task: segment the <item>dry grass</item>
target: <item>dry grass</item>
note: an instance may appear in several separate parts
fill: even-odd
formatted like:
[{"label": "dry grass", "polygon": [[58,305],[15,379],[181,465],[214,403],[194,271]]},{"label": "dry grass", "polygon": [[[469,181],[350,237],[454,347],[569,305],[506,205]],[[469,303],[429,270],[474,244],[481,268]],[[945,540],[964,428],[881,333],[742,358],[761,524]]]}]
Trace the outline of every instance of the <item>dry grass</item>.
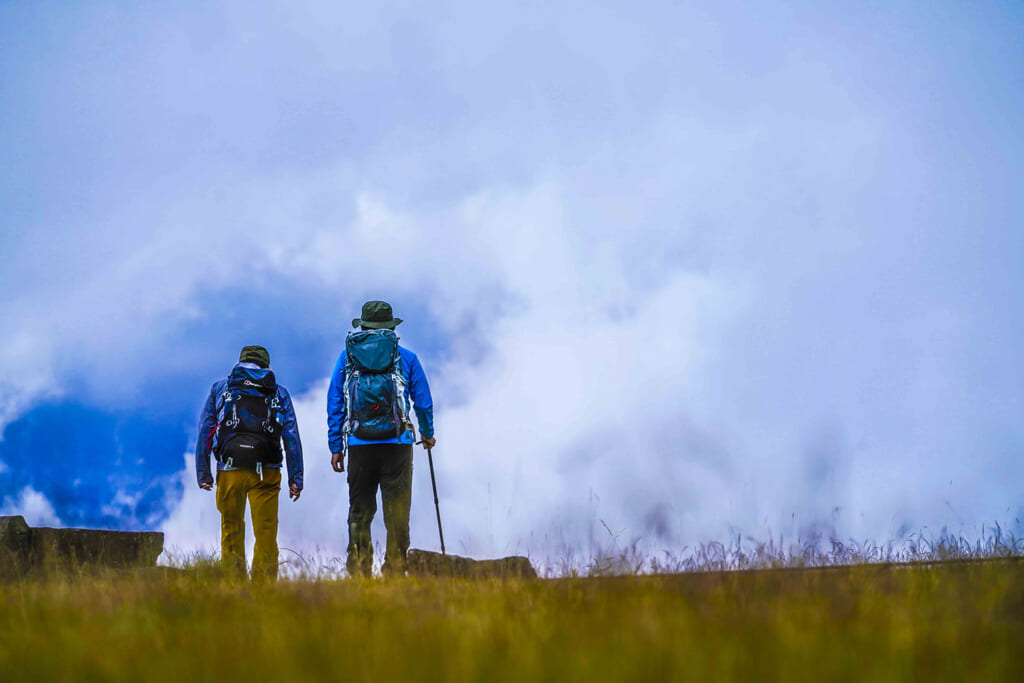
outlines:
[{"label": "dry grass", "polygon": [[[1018,680],[1024,660],[1024,567],[1018,545],[965,546],[947,541],[913,559],[986,556],[988,561],[905,566],[865,564],[843,567],[580,578],[572,576],[534,582],[296,579],[263,588],[222,578],[213,563],[192,557],[192,570],[155,570],[144,574],[62,577],[0,585],[0,680],[65,681],[153,680],[182,682],[245,680],[431,681],[610,680],[635,681],[713,680]],[[748,552],[710,547],[690,556],[712,568],[797,564],[795,557],[764,548]],[[807,565],[847,557],[885,560],[892,557],[888,548],[848,554],[845,550],[799,557]],[[608,567],[596,560],[589,573],[602,574]],[[627,558],[615,558],[619,569],[633,567]],[[649,559],[642,567],[666,568]]]},{"label": "dry grass", "polygon": [[943,528],[936,536],[922,530],[885,543],[841,538],[815,530],[788,542],[785,538],[763,540],[737,533],[726,543],[714,541],[675,551],[663,551],[659,554],[650,553],[639,539],[622,545],[610,536],[605,544],[596,543],[597,548],[591,557],[581,558],[572,547],[564,549],[557,560],[540,563],[539,572],[549,578],[568,576],[584,577],[787,568],[813,568],[870,564],[895,564],[941,562],[951,560],[1011,558],[1024,557],[1024,522],[1018,518],[1008,530],[998,523],[982,526],[973,539]]}]

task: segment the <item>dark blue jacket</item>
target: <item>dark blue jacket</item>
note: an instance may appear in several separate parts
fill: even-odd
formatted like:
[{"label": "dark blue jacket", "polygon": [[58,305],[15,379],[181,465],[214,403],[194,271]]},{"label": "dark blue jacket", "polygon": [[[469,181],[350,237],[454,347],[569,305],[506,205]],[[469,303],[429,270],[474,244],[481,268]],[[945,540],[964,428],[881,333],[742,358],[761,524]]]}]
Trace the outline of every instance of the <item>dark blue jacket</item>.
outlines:
[{"label": "dark blue jacket", "polygon": [[[224,415],[224,406],[221,397],[228,382],[226,378],[213,383],[199,422],[199,432],[195,451],[197,480],[200,484],[213,482],[209,455],[217,449],[217,432]],[[301,490],[303,486],[303,455],[296,417],[290,396],[286,388],[278,383],[277,388],[277,398],[281,407],[282,435],[287,465],[289,485],[294,484]],[[243,368],[254,381],[262,380],[270,371],[249,363],[239,363],[237,367]],[[218,471],[233,469],[217,462]],[[268,464],[264,467],[281,467]]]},{"label": "dark blue jacket", "polygon": [[[399,345],[402,372],[406,385],[406,408],[408,413],[410,394],[415,408],[421,438],[432,438],[434,434],[432,398],[425,374],[415,353]],[[342,429],[347,415],[344,393],[345,371],[347,360],[347,352],[343,351],[337,361],[333,371],[327,397],[328,426],[329,446],[332,453],[342,452],[344,442]],[[411,429],[395,438],[378,441],[367,441],[359,439],[353,435],[349,435],[349,446],[379,443],[394,443],[413,444],[413,436]]]}]

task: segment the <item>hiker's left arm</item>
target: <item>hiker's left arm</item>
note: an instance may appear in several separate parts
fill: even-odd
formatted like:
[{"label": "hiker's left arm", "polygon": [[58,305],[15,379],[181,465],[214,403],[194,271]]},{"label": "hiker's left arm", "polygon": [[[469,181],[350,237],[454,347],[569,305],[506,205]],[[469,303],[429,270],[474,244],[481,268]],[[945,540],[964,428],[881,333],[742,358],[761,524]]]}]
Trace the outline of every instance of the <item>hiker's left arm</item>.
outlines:
[{"label": "hiker's left arm", "polygon": [[210,464],[210,442],[217,423],[216,406],[216,392],[212,387],[200,416],[195,454],[195,460],[197,481],[200,487],[208,490],[212,489],[214,481]]},{"label": "hiker's left arm", "polygon": [[410,365],[410,391],[419,425],[421,438],[426,440],[433,439],[434,433],[432,397],[426,376],[417,357],[413,356]]},{"label": "hiker's left arm", "polygon": [[295,488],[300,493],[303,487],[303,455],[297,420],[291,398],[287,391],[281,386],[282,420],[284,448],[287,462],[288,478],[291,494],[297,499]]}]

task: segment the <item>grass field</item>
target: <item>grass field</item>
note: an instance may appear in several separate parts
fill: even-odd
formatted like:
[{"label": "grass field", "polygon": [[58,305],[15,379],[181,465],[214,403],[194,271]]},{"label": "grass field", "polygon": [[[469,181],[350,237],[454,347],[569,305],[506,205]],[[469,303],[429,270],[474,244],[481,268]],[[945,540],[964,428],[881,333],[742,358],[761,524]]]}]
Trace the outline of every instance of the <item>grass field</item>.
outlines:
[{"label": "grass field", "polygon": [[244,680],[574,681],[773,680],[1021,680],[1024,663],[1024,560],[1012,558],[909,566],[866,565],[853,567],[691,573],[658,576],[572,577],[534,581],[290,580],[265,588],[226,580],[205,569],[40,580],[0,585],[0,681],[89,681],[142,680],[186,682]]}]

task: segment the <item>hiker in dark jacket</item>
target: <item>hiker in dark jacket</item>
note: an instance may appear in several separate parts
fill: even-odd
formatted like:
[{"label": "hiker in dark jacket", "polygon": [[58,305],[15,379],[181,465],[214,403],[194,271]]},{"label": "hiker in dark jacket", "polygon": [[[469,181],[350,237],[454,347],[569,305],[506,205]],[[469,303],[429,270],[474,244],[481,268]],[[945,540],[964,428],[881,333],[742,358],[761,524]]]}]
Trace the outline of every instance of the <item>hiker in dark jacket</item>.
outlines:
[{"label": "hiker in dark jacket", "polygon": [[387,537],[383,572],[388,575],[405,574],[409,537],[412,470],[412,446],[415,441],[415,432],[410,415],[410,397],[413,403],[424,449],[435,446],[431,395],[425,374],[416,355],[399,344],[393,329],[403,321],[393,317],[391,306],[382,300],[364,303],[361,317],[353,320],[352,325],[361,329],[348,335],[346,347],[333,369],[327,400],[329,439],[333,470],[345,472],[344,459],[348,456],[349,514],[349,537],[346,568],[351,576],[370,574],[372,564],[371,523],[376,511],[376,491],[380,487]]},{"label": "hiker in dark jacket", "polygon": [[281,488],[282,440],[287,461],[289,492],[292,501],[298,501],[303,487],[303,463],[301,442],[291,398],[285,387],[278,384],[270,366],[269,352],[261,346],[247,346],[242,349],[239,360],[228,377],[213,383],[200,419],[196,456],[196,472],[200,488],[211,491],[215,481],[210,469],[209,457],[212,452],[217,459],[216,500],[221,516],[221,560],[233,571],[245,575],[245,504],[249,502],[255,538],[252,580],[277,580],[279,552],[277,542],[279,493]]}]

